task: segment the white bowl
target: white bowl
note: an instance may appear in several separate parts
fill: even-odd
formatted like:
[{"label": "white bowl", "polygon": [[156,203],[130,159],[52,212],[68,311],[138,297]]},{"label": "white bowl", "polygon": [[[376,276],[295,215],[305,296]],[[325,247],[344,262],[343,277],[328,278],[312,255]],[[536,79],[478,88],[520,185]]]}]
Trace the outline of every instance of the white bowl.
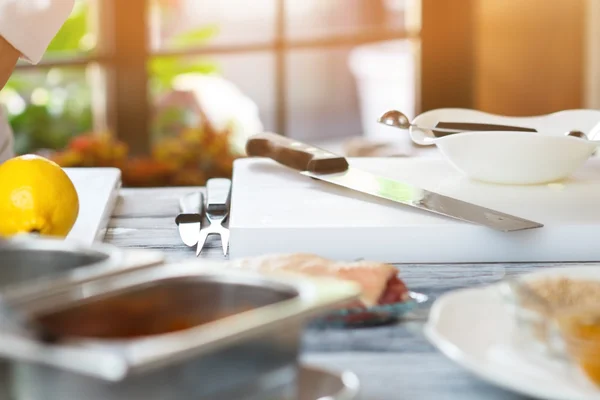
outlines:
[{"label": "white bowl", "polygon": [[[568,110],[546,115],[530,117],[507,117],[466,109],[447,108],[434,110],[421,114],[413,120],[413,124],[430,127],[434,127],[439,122],[462,122],[499,124],[532,128],[538,132],[493,131],[465,132],[435,138],[431,132],[413,128],[409,129],[412,141],[422,145],[436,145],[450,163],[469,178],[490,183],[505,184],[540,184],[562,180],[568,177],[586,162],[595,151],[600,143],[592,139],[600,135],[600,110]],[[565,136],[565,132],[577,130],[586,134],[589,140]]]}]

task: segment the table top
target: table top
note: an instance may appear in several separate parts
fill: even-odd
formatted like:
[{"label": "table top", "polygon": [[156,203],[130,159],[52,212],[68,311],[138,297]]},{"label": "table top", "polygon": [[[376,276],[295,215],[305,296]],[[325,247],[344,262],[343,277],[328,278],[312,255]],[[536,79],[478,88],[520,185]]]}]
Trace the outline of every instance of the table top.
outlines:
[{"label": "table top", "polygon": [[[349,369],[358,375],[362,384],[361,399],[368,400],[407,399],[434,400],[453,399],[459,400],[499,399],[508,400],[525,398],[490,385],[470,374],[438,352],[423,336],[422,328],[427,318],[427,310],[420,310],[396,324],[376,328],[309,330],[305,333],[303,358],[307,362],[338,370]],[[121,192],[104,241],[126,248],[141,248],[156,249],[164,252],[167,261],[188,260],[195,257],[194,249],[186,247],[179,238],[174,219],[178,212],[178,197],[200,188],[162,188],[158,189],[125,189]],[[562,266],[566,264],[396,264],[403,278],[411,290],[424,293],[434,298],[449,290],[493,283],[509,275],[523,273],[536,268]],[[200,257],[211,259],[223,259],[219,239],[209,238],[206,250]]]}]

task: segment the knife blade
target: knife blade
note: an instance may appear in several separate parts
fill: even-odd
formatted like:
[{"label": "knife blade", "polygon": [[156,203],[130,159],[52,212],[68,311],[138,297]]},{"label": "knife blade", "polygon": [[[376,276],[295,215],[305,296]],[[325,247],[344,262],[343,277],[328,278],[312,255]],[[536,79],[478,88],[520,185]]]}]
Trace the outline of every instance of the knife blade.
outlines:
[{"label": "knife blade", "polygon": [[322,149],[273,133],[268,132],[251,136],[246,143],[246,152],[249,157],[267,157],[283,165],[296,170],[306,176],[398,203],[463,221],[480,225],[504,232],[523,230],[544,227],[540,223],[504,213],[464,201],[426,190],[408,183],[390,179],[351,167],[345,158]]},{"label": "knife blade", "polygon": [[195,246],[198,242],[203,217],[204,199],[204,195],[200,192],[194,192],[181,197],[179,202],[181,213],[176,217],[175,221],[178,227],[180,237],[184,243],[189,247]]}]

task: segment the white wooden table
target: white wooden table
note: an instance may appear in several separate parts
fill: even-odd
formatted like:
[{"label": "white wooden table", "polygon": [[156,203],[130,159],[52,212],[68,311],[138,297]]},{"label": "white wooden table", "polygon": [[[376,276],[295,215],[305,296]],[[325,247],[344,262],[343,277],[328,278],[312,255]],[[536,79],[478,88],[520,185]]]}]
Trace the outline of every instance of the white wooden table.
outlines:
[{"label": "white wooden table", "polygon": [[[347,330],[306,331],[303,356],[305,361],[340,370],[349,369],[358,374],[362,384],[362,400],[430,399],[435,400],[451,399],[462,400],[498,399],[507,400],[525,398],[489,385],[466,372],[443,356],[425,340],[421,332],[427,316],[426,309],[393,326]],[[157,249],[164,252],[168,262],[196,257],[193,249],[186,247],[179,238],[174,219],[178,212],[178,197],[197,189],[191,188],[162,188],[158,189],[126,189],[122,191],[105,240],[120,247]],[[541,266],[528,264],[414,265],[398,264],[405,281],[411,289],[434,297],[453,289],[492,283],[508,275],[525,272]],[[222,258],[219,239],[209,239],[205,258]]]}]

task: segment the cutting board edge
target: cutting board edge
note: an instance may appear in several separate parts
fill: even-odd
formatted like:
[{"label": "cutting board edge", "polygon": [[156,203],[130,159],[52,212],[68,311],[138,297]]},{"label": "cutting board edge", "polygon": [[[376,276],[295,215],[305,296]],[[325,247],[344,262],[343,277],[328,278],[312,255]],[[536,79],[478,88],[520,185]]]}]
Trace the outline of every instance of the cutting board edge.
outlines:
[{"label": "cutting board edge", "polygon": [[[113,180],[112,187],[103,205],[100,213],[96,215],[92,222],[94,231],[89,234],[75,237],[71,231],[65,240],[77,242],[86,245],[90,245],[96,242],[100,242],[104,240],[112,214],[117,202],[119,194],[119,190],[122,186],[122,173],[120,169],[114,167],[82,168],[74,167],[76,168],[63,168],[68,175],[71,173],[80,174],[89,171],[91,174],[90,178],[94,178],[94,174],[98,176],[103,173],[110,173],[110,179]],[[81,189],[76,184],[77,190]],[[70,175],[71,179],[74,176]]]},{"label": "cutting board edge", "polygon": [[[499,232],[476,226],[463,227],[462,234],[457,234],[455,226],[444,229],[418,229],[374,228],[360,232],[343,228],[314,230],[309,238],[301,229],[248,229],[230,228],[230,258],[237,258],[267,254],[306,252],[329,258],[348,261],[360,258],[389,263],[436,263],[434,264],[517,262],[600,262],[600,246],[595,246],[595,240],[600,234],[600,227],[575,225],[567,227],[557,227],[551,230],[544,228],[508,233]],[[576,238],[570,246],[556,247],[554,243],[561,242],[567,244],[566,240]],[[505,235],[513,235],[510,240],[497,240]],[[496,247],[490,248],[489,243],[497,243]],[[381,235],[376,238],[372,232],[377,232]],[[428,241],[423,240],[423,236],[428,236]]]},{"label": "cutting board edge", "polygon": [[119,191],[122,186],[121,174],[119,170],[119,176],[117,181],[113,189],[110,194],[104,210],[102,214],[101,219],[95,237],[94,241],[98,241],[100,242],[104,241],[113,212],[116,206],[119,195]]}]

